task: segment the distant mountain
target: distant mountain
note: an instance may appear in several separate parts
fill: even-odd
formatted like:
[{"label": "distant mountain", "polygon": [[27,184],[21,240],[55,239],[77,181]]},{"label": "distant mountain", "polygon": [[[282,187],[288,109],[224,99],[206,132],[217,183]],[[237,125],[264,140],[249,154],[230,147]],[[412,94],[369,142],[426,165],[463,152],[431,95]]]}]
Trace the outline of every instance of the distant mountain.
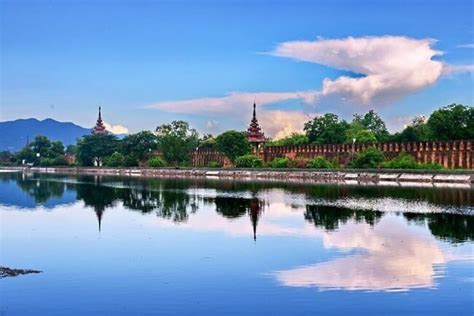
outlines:
[{"label": "distant mountain", "polygon": [[20,119],[12,121],[0,122],[0,151],[4,150],[17,151],[24,147],[27,141],[27,136],[31,142],[35,136],[40,135],[46,136],[52,140],[61,140],[65,146],[75,143],[78,138],[91,132],[91,129],[85,128],[69,122],[61,122],[51,119],[39,120],[32,118],[30,119]]}]

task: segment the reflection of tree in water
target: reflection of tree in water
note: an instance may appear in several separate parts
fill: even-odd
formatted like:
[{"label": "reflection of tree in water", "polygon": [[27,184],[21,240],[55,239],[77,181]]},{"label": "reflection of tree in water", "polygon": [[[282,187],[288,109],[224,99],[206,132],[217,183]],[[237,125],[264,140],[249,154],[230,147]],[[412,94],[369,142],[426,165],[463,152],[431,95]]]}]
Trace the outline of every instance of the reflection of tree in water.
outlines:
[{"label": "reflection of tree in water", "polygon": [[232,219],[241,217],[248,213],[252,224],[254,240],[256,240],[257,227],[259,219],[263,211],[265,202],[255,197],[251,199],[247,198],[217,197],[212,199],[207,199],[207,201],[214,201],[217,213],[227,218]]},{"label": "reflection of tree in water", "polygon": [[121,190],[121,197],[124,207],[134,210],[138,210],[144,213],[155,212],[157,216],[177,222],[185,222],[188,218],[188,208],[192,214],[198,209],[196,204],[197,196],[190,195],[186,190],[189,187],[178,181],[164,181],[150,180],[146,182],[128,181],[123,183],[130,188]]},{"label": "reflection of tree in water", "polygon": [[39,204],[43,204],[53,198],[60,198],[64,195],[65,191],[71,189],[67,183],[60,181],[64,178],[53,178],[49,176],[40,174],[7,173],[1,175],[1,182],[11,181],[15,181],[20,189],[34,199],[35,203]]},{"label": "reflection of tree in water", "polygon": [[216,212],[224,217],[231,219],[236,218],[243,216],[248,212],[250,203],[250,199],[244,198],[235,198],[218,196],[212,199],[207,199],[208,201],[212,200],[215,204]]},{"label": "reflection of tree in water", "polygon": [[330,231],[338,229],[339,225],[343,224],[350,220],[353,220],[358,223],[364,222],[373,226],[379,221],[383,214],[384,213],[376,211],[356,210],[329,206],[307,205],[304,216],[306,220],[318,227],[322,227]]},{"label": "reflection of tree in water", "polygon": [[93,208],[98,220],[99,232],[101,229],[101,225],[103,214],[106,208],[115,206],[118,195],[117,189],[110,187],[102,185],[101,177],[96,177],[94,182],[85,184],[83,183],[77,185],[77,200],[83,200],[85,205]]},{"label": "reflection of tree in water", "polygon": [[157,216],[167,219],[171,219],[175,222],[183,222],[188,219],[188,215],[187,211],[190,200],[188,193],[177,191],[165,191],[160,191],[161,205],[156,211]]},{"label": "reflection of tree in water", "polygon": [[409,221],[423,226],[427,224],[432,234],[438,238],[444,240],[454,243],[459,243],[474,240],[474,216],[458,214],[440,213],[426,213],[422,214],[416,213],[404,213],[403,216]]},{"label": "reflection of tree in water", "polygon": [[158,208],[160,204],[159,192],[154,191],[150,191],[145,188],[136,188],[132,189],[123,189],[121,193],[121,197],[123,202],[124,207],[133,210],[138,210],[144,213],[149,213]]},{"label": "reflection of tree in water", "polygon": [[[124,207],[146,213],[154,212],[158,216],[177,222],[187,221],[189,214],[197,210],[199,200],[214,204],[217,213],[227,218],[236,218],[248,214],[255,230],[263,209],[263,202],[256,199],[237,197],[242,194],[255,196],[260,192],[282,189],[289,193],[304,194],[307,199],[336,199],[348,197],[376,198],[387,197],[429,202],[442,205],[467,206],[474,206],[474,190],[469,189],[381,187],[318,185],[302,185],[283,183],[224,181],[201,179],[188,180],[182,179],[151,179],[81,176],[77,177],[60,175],[4,173],[0,175],[0,182],[14,181],[20,189],[33,198],[36,203],[44,203],[53,198],[61,198],[67,190],[77,190],[77,200],[83,200],[85,205],[93,207],[100,223],[105,209],[113,206],[119,201],[123,202]],[[474,241],[474,216],[440,213],[421,214],[405,213],[404,215],[409,221],[428,226],[434,236],[453,242]],[[308,205],[304,215],[306,220],[329,230],[337,229],[340,224],[352,219],[374,225],[383,214],[378,212],[355,210],[325,206]],[[214,198],[204,198],[198,194],[192,195],[190,188],[216,189],[218,197]],[[233,197],[222,196],[223,193],[230,193]]]}]

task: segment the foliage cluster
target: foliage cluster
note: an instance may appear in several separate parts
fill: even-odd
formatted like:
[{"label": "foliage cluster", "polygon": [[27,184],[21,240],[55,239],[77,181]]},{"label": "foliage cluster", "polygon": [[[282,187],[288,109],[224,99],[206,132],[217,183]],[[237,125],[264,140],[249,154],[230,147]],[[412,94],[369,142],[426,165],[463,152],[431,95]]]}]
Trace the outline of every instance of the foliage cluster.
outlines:
[{"label": "foliage cluster", "polygon": [[238,157],[244,156],[250,153],[250,145],[248,141],[247,136],[242,132],[231,130],[223,133],[217,136],[216,141],[216,149],[222,153],[230,160],[235,163]]},{"label": "foliage cluster", "polygon": [[14,156],[13,160],[20,164],[24,162],[36,165],[46,166],[59,165],[66,165],[67,163],[64,157],[65,151],[64,145],[59,141],[52,141],[44,136],[36,136],[33,141],[26,146],[21,150]]},{"label": "foliage cluster", "polygon": [[370,147],[362,152],[356,154],[352,161],[350,162],[349,167],[354,168],[360,168],[369,169],[378,168],[385,159],[384,155],[381,151],[374,147]]},{"label": "foliage cluster", "polygon": [[165,167],[166,166],[166,162],[160,157],[154,157],[150,159],[149,159],[147,163],[148,167],[155,168]]},{"label": "foliage cluster", "polygon": [[240,168],[259,168],[263,166],[263,161],[259,158],[253,155],[249,154],[248,154],[236,158],[234,162],[235,167]]},{"label": "foliage cluster", "polygon": [[339,167],[337,163],[337,162],[332,161],[327,159],[323,157],[316,157],[310,161],[308,165],[309,168],[320,169],[334,169]]},{"label": "foliage cluster", "polygon": [[418,169],[433,170],[437,170],[442,169],[442,165],[435,163],[417,163],[414,157],[406,153],[402,153],[393,159],[382,163],[381,166],[382,168],[393,169]]}]

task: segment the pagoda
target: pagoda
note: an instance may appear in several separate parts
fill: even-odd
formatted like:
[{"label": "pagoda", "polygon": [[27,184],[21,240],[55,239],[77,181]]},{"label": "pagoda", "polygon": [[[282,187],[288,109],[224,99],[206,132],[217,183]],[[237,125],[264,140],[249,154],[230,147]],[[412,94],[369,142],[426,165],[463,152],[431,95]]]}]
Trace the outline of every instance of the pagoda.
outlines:
[{"label": "pagoda", "polygon": [[256,116],[256,105],[254,101],[253,108],[253,116],[248,129],[247,130],[247,134],[249,143],[251,144],[254,149],[255,150],[259,148],[260,144],[264,143],[266,139],[264,133],[262,132]]},{"label": "pagoda", "polygon": [[99,107],[99,111],[98,118],[96,124],[92,130],[92,134],[106,134],[107,132],[106,128],[103,122],[101,115],[101,107]]}]

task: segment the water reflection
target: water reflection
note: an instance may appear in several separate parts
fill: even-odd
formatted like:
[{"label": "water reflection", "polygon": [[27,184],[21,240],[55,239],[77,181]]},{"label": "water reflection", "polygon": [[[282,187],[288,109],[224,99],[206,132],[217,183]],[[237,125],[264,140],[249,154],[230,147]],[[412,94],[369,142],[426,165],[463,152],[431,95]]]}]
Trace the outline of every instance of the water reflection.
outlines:
[{"label": "water reflection", "polygon": [[[1,192],[8,192],[8,196],[0,196],[0,203],[21,208],[32,208],[37,205],[53,208],[58,205],[71,203],[75,200],[83,202],[85,206],[93,209],[97,217],[99,231],[101,230],[104,211],[120,204],[127,209],[145,214],[154,214],[158,217],[176,223],[184,223],[202,207],[211,208],[225,219],[234,220],[247,215],[250,221],[254,239],[256,239],[259,221],[265,208],[269,208],[269,219],[279,208],[297,210],[297,214],[316,227],[331,231],[338,230],[340,226],[352,220],[356,223],[365,223],[371,226],[377,225],[386,212],[355,208],[349,203],[344,203],[349,198],[363,200],[367,203],[392,205],[382,210],[404,211],[403,205],[410,205],[413,211],[403,212],[404,219],[421,227],[427,226],[433,235],[440,239],[458,243],[474,240],[474,216],[468,215],[474,204],[473,189],[412,189],[406,190],[381,187],[375,188],[322,185],[318,186],[302,186],[273,183],[268,184],[231,181],[181,180],[169,180],[103,177],[93,176],[75,176],[10,173],[1,173],[0,178]],[[442,209],[447,206],[456,208],[454,213],[440,213],[438,208]],[[431,208],[422,208],[413,209],[414,205],[420,205],[433,202]],[[34,199],[34,205],[25,200],[26,197]],[[385,195],[389,196],[388,200],[378,200]],[[288,226],[283,228],[282,232],[289,232]],[[280,196],[281,200],[276,203],[275,196]],[[420,214],[420,209],[426,211]]]},{"label": "water reflection", "polygon": [[[14,211],[50,209],[66,204],[76,202],[79,212],[94,210],[100,234],[107,213],[113,219],[115,211],[121,210],[142,219],[143,229],[158,231],[167,229],[217,233],[226,236],[243,236],[248,240],[259,240],[252,249],[259,249],[260,240],[267,241],[271,238],[283,238],[287,240],[321,241],[322,256],[270,270],[280,285],[291,287],[315,287],[327,289],[339,288],[353,290],[389,291],[436,287],[437,277],[443,276],[443,269],[451,260],[466,259],[466,254],[453,252],[453,244],[460,248],[474,240],[474,216],[468,214],[474,203],[472,189],[403,189],[336,186],[331,185],[305,186],[227,181],[138,179],[89,176],[52,176],[15,174],[0,174],[0,192],[9,192],[0,197],[1,211]],[[376,206],[374,211],[362,204],[357,207],[343,201],[363,201]],[[286,249],[283,257],[293,257],[292,249]],[[409,212],[406,208],[426,205]]]},{"label": "water reflection", "polygon": [[314,205],[307,205],[304,215],[305,219],[318,227],[322,227],[330,231],[339,229],[339,225],[347,223],[348,220],[353,220],[357,223],[362,223],[364,222],[372,226],[379,221],[383,214],[382,212],[376,211],[370,211],[354,210],[345,208]]},{"label": "water reflection", "polygon": [[329,261],[277,272],[276,276],[279,282],[286,286],[299,287],[341,288],[351,290],[366,290],[377,291],[404,290],[413,288],[434,287],[435,278],[441,275],[440,267],[456,257],[442,250],[432,237],[420,234],[416,229],[407,225],[393,216],[387,216],[382,218],[378,224],[373,227],[366,223],[360,224],[353,220],[342,225],[338,231],[323,234],[324,247],[329,248],[335,248],[346,251],[357,250],[357,254],[337,258]]},{"label": "water reflection", "polygon": [[98,227],[99,233],[101,230],[102,218],[106,208],[110,208],[116,205],[117,201],[117,193],[115,189],[110,187],[102,186],[102,182],[99,177],[95,177],[93,182],[89,184],[85,185],[76,185],[77,195],[77,199],[83,201],[85,206],[93,208],[98,220]]},{"label": "water reflection", "polygon": [[213,199],[207,199],[208,203],[212,201],[215,203],[215,208],[216,212],[227,218],[232,219],[238,218],[248,214],[252,223],[253,237],[256,241],[257,231],[257,227],[259,219],[264,209],[264,201],[258,199],[254,197],[250,199],[246,198],[237,198],[221,197],[217,197]]}]

